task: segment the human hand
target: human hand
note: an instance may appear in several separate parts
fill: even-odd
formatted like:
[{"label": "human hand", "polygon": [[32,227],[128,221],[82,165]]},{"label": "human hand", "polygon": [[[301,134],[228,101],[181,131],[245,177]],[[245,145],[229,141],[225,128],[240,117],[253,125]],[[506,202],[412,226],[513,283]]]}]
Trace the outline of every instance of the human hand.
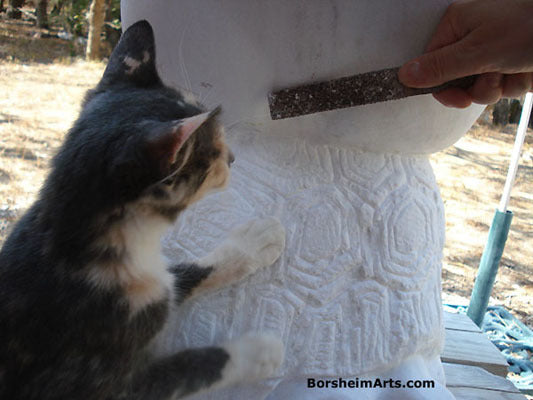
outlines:
[{"label": "human hand", "polygon": [[456,88],[444,90],[433,95],[436,99],[446,106],[461,108],[468,107],[472,102],[480,104],[489,104],[497,102],[501,97],[517,97],[533,89],[533,0],[460,0],[450,5],[438,26],[423,55],[406,63],[399,71],[399,79],[404,85],[417,88],[432,87],[460,77],[479,74],[473,86],[466,90]]}]

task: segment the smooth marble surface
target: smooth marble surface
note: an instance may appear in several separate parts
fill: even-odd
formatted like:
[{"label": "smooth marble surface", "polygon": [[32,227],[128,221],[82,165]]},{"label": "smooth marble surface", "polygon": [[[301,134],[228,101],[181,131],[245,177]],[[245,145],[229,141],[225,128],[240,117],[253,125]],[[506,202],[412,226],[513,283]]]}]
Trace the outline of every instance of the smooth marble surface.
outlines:
[{"label": "smooth marble surface", "polygon": [[399,65],[422,52],[450,0],[359,0],[355,1],[291,0],[250,1],[232,0],[184,0],[169,2],[165,0],[130,0],[122,3],[124,27],[140,19],[147,19],[155,28],[158,67],[167,83],[190,90],[206,105],[223,104],[226,125],[240,127],[250,125],[267,135],[301,137],[319,144],[332,143],[376,152],[429,153],[443,149],[458,140],[478,117],[483,107],[475,106],[462,110],[446,108],[429,95],[389,102],[327,112],[285,120],[270,121],[266,94],[272,90],[308,82],[325,80]]}]

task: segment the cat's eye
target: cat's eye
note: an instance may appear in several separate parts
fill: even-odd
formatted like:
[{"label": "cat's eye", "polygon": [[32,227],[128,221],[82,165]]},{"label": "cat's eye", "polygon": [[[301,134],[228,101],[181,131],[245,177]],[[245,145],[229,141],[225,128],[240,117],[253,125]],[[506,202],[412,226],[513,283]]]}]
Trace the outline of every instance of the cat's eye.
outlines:
[{"label": "cat's eye", "polygon": [[163,184],[167,186],[171,186],[173,183],[173,179],[169,177],[162,181],[162,185]]}]

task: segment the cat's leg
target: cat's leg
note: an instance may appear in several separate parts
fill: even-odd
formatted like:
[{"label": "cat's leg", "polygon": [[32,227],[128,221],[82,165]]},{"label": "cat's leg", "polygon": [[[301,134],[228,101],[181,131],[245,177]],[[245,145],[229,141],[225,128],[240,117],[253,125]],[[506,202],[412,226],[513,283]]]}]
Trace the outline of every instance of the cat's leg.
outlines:
[{"label": "cat's leg", "polygon": [[209,290],[213,290],[243,279],[260,268],[273,264],[279,257],[285,246],[285,231],[278,219],[272,218],[256,219],[240,226],[231,232],[228,238],[204,258],[193,264],[183,264],[170,268],[175,276],[176,301],[180,302],[187,298]]},{"label": "cat's leg", "polygon": [[157,360],[151,364],[134,374],[127,399],[132,400],[173,399],[180,398],[199,391],[215,389],[241,382],[247,382],[270,377],[281,364],[283,359],[283,345],[280,340],[267,334],[255,336],[245,336],[224,346],[189,349],[168,357]]}]

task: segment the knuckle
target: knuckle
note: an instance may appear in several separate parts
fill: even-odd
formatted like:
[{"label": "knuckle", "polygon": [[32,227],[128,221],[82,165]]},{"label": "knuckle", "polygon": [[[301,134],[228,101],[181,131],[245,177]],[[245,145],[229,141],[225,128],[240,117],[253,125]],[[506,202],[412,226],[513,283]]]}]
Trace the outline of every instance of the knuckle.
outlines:
[{"label": "knuckle", "polygon": [[463,14],[466,9],[471,5],[472,1],[470,0],[458,0],[453,2],[448,6],[448,7],[446,12],[451,16],[455,17]]},{"label": "knuckle", "polygon": [[460,12],[461,6],[462,6],[461,2],[457,1],[455,1],[449,5],[445,13],[444,17],[445,17],[451,20],[455,19]]},{"label": "knuckle", "polygon": [[433,79],[431,80],[437,81],[441,84],[444,79],[446,66],[446,62],[444,58],[441,53],[435,53],[433,57],[432,56],[427,64],[427,69],[426,73]]},{"label": "knuckle", "polygon": [[458,39],[465,36],[469,32],[472,25],[477,17],[475,16],[478,14],[476,6],[472,4],[472,0],[459,0],[450,4],[445,13],[444,17],[447,21],[452,31]]},{"label": "knuckle", "polygon": [[466,1],[455,1],[449,5],[445,13],[444,17],[449,20],[449,22],[453,25],[454,25],[458,24],[461,19],[463,15]]}]

